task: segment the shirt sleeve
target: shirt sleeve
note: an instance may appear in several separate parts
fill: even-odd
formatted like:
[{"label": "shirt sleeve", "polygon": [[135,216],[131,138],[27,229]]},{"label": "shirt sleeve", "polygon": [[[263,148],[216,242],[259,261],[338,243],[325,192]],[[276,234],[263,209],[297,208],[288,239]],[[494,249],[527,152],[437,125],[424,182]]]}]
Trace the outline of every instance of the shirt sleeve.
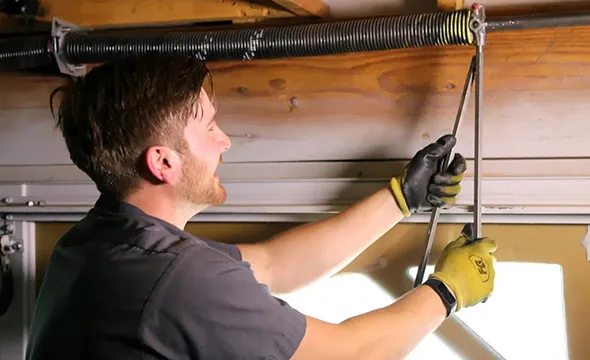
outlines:
[{"label": "shirt sleeve", "polygon": [[198,238],[204,242],[209,246],[215,249],[223,252],[227,254],[233,258],[238,261],[242,261],[242,255],[238,247],[232,244],[218,242],[213,240],[208,239]]},{"label": "shirt sleeve", "polygon": [[305,316],[284,302],[272,296],[265,285],[258,283],[247,263],[236,261],[216,250],[205,246],[193,246],[180,254],[164,275],[148,302],[140,335],[146,345],[167,358],[184,359],[290,359],[298,347],[305,333],[306,327]]}]

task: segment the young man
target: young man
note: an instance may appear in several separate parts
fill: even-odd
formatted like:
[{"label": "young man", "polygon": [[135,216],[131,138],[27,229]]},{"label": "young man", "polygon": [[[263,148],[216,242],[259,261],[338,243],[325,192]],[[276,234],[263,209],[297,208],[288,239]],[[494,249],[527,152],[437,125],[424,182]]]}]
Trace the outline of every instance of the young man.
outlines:
[{"label": "young man", "polygon": [[182,230],[189,219],[207,207],[222,204],[227,196],[215,172],[224,152],[230,148],[230,139],[216,124],[216,109],[205,87],[209,75],[205,65],[191,56],[146,56],[112,62],[93,69],[85,78],[70,81],[64,88],[57,118],[73,162],[94,181],[101,194],[92,211],[59,241],[51,257],[36,307],[26,359],[218,359],[401,359],[452,312],[476,304],[493,292],[495,243],[488,239],[467,243],[464,235],[448,246],[428,282],[387,307],[355,317],[338,324],[329,324],[302,314],[270,294],[290,292],[322,277],[334,274],[407,215],[453,204],[466,168],[463,157],[456,155],[447,174],[437,174],[438,162],[454,147],[455,139],[447,135],[418,152],[402,174],[388,186],[334,217],[284,232],[261,244],[232,246],[198,238]]}]

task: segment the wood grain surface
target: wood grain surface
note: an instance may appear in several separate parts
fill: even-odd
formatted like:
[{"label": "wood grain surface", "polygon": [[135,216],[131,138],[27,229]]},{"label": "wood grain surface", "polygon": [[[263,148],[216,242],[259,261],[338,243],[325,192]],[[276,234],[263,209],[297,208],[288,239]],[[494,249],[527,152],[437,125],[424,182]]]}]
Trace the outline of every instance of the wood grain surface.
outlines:
[{"label": "wood grain surface", "polygon": [[61,0],[40,0],[41,15],[38,20],[50,20],[54,16],[81,26],[100,27],[149,25],[184,23],[203,23],[207,22],[241,20],[247,19],[260,20],[267,18],[292,17],[294,14],[268,0],[251,1],[239,0],[143,0],[83,0],[79,1]]},{"label": "wood grain surface", "polygon": [[[219,107],[219,124],[232,137],[233,145],[223,160],[231,162],[369,159],[407,159],[426,144],[451,131],[468,65],[474,50],[471,46],[412,49],[303,58],[211,63]],[[483,154],[485,158],[575,158],[588,157],[590,146],[587,140],[590,84],[590,27],[490,33],[485,51],[483,121]],[[52,132],[52,121],[48,106],[48,94],[59,82],[57,77],[19,74],[2,74],[0,84],[0,130],[8,135],[0,145],[0,165],[8,153],[19,153],[29,149],[25,139],[37,144],[38,151],[28,155],[45,164],[49,155],[57,163],[70,163],[67,154],[59,149],[62,140]],[[457,150],[469,158],[473,156],[473,95],[459,135]],[[38,143],[45,135],[49,145]]]},{"label": "wood grain surface", "polygon": [[272,1],[288,9],[295,14],[301,16],[309,16],[311,15],[321,17],[326,17],[330,15],[330,8],[324,1],[320,0],[274,0]]},{"label": "wood grain surface", "polygon": [[461,9],[465,8],[465,1],[463,0],[437,0],[437,7],[439,10],[446,11],[452,11]]}]

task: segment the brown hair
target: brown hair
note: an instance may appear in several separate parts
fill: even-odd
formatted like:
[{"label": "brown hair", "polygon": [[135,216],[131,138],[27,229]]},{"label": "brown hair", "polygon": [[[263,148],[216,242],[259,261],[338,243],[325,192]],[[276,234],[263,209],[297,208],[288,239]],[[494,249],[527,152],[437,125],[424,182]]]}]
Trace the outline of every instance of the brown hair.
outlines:
[{"label": "brown hair", "polygon": [[200,92],[206,79],[210,79],[210,89],[212,93],[212,83],[209,71],[203,62],[192,56],[170,55],[146,55],[113,61],[94,68],[84,77],[69,79],[65,85],[54,90],[50,97],[50,106],[53,115],[53,97],[58,91],[63,93],[56,120],[56,127],[62,131],[72,162],[94,181],[99,191],[121,197],[132,191],[137,184],[141,172],[137,162],[148,147],[156,144],[170,146],[181,153],[186,149],[183,132],[189,118],[196,116]]}]

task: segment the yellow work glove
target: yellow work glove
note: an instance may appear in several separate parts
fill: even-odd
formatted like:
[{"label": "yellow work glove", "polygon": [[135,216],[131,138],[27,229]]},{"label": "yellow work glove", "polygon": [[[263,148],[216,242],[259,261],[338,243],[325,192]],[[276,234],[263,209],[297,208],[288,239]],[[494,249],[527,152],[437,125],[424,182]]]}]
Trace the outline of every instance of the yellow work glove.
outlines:
[{"label": "yellow work glove", "polygon": [[407,217],[417,212],[423,212],[431,210],[435,207],[446,209],[455,204],[455,199],[461,190],[460,184],[463,179],[466,168],[466,160],[457,152],[445,173],[440,173],[442,162],[456,144],[456,138],[451,135],[445,135],[435,142],[430,144],[418,152],[404,169],[401,176],[391,179],[390,185],[399,207],[403,214]]},{"label": "yellow work glove", "polygon": [[461,236],[447,245],[435,267],[435,272],[428,277],[437,279],[445,284],[454,293],[457,303],[456,312],[463,307],[470,307],[486,300],[491,294],[494,288],[496,258],[492,255],[497,249],[496,243],[488,238],[473,240],[473,224],[468,224],[463,229]]}]

